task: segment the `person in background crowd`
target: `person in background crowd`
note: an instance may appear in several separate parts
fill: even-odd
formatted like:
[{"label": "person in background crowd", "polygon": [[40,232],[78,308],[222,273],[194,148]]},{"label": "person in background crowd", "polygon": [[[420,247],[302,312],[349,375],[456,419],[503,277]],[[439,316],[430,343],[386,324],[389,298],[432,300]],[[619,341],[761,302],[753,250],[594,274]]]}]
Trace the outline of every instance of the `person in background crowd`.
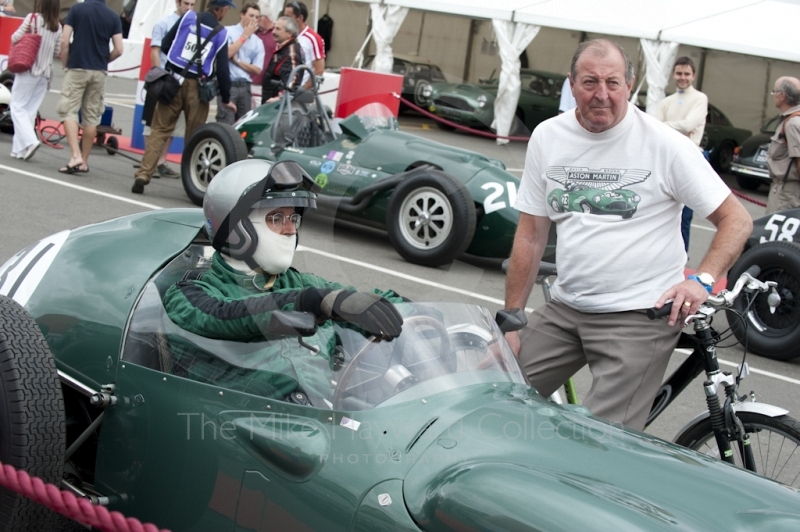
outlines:
[{"label": "person in background crowd", "polygon": [[[122,55],[123,49],[121,22],[119,16],[105,4],[105,0],[87,0],[72,6],[65,19],[61,39],[61,63],[67,70],[62,84],[61,97],[56,108],[63,123],[70,150],[70,159],[66,166],[59,169],[61,173],[89,172],[88,158],[96,136],[96,130],[105,109],[104,103],[105,83],[109,63]],[[79,135],[78,110],[82,110],[82,137],[79,144]],[[109,51],[109,40],[113,45],[113,50]]]},{"label": "person in background crowd", "polygon": [[[196,0],[176,0],[176,10],[157,21],[154,26],[151,41],[151,66],[159,65],[163,69],[166,65],[167,57],[160,48],[163,39],[169,31],[185,13],[193,9]],[[162,177],[177,178],[181,175],[167,165],[166,161],[170,145],[174,137],[183,137],[185,133],[185,116],[181,114],[172,135],[165,143],[158,160],[156,170],[151,177],[158,178]],[[142,120],[145,125],[143,135],[146,141],[151,133],[152,118],[157,100],[157,96],[147,93],[145,99],[144,111]]]},{"label": "person in background crowd", "polygon": [[[303,64],[303,52],[296,39],[298,28],[292,17],[282,16],[276,22],[273,29],[274,38],[277,44],[277,49],[264,73],[262,85],[262,104],[275,100],[282,93],[283,89],[277,82],[281,81],[284,87],[290,86],[289,76],[296,65]],[[291,81],[291,86],[296,86],[298,79]]]},{"label": "person in background crowd", "polygon": [[128,0],[124,5],[120,16],[122,28],[122,32],[123,38],[127,39],[129,37],[129,33],[133,18],[135,9],[137,4],[137,0]]},{"label": "person in background crowd", "polygon": [[16,74],[10,104],[10,110],[14,128],[11,157],[29,160],[41,144],[35,130],[35,120],[39,108],[49,87],[52,76],[52,60],[60,54],[62,28],[58,20],[60,8],[59,0],[35,0],[33,8],[33,12],[25,17],[21,25],[11,37],[11,41],[14,45],[30,30],[42,36],[36,59],[30,71]]},{"label": "person in background crowd", "polygon": [[[298,31],[297,40],[303,50],[304,64],[313,71],[319,82],[324,73],[325,63],[325,44],[320,35],[309,26],[308,27],[307,22],[309,13],[305,3],[293,1],[285,5],[284,14],[294,19],[298,27]],[[303,87],[307,89],[311,88],[311,82],[309,73],[305,73],[302,81]]]},{"label": "person in background crowd", "polygon": [[[211,38],[211,33],[215,30],[230,8],[237,6],[230,0],[210,0],[207,10],[199,15],[189,10],[173,26],[162,41],[162,49],[166,51],[167,61],[165,69],[182,82],[176,95],[168,105],[160,101],[155,106],[150,136],[147,140],[145,151],[140,167],[136,172],[132,192],[136,194],[142,194],[156,168],[159,157],[167,140],[172,136],[176,123],[181,112],[186,115],[186,137],[190,138],[196,129],[206,122],[210,103],[200,101],[198,77],[203,76],[210,80],[217,78],[222,104],[235,111],[235,105],[230,102],[230,78],[226,29],[222,29]],[[200,72],[196,63],[189,64],[196,52],[196,47],[204,43],[207,49],[201,52],[202,63]],[[198,23],[201,39],[198,44]]]},{"label": "person in background crowd", "polygon": [[259,74],[251,76],[252,83],[259,86],[262,84],[264,73],[271,60],[277,45],[274,38],[273,31],[274,24],[269,15],[267,15],[263,6],[259,18],[258,28],[255,35],[261,40],[265,50],[264,61],[261,72]]},{"label": "person in background crowd", "polygon": [[770,141],[767,159],[771,182],[766,210],[767,214],[786,209],[800,207],[800,171],[797,166],[800,161],[800,80],[793,77],[781,77],[775,82],[772,94],[775,106],[780,110],[781,121]]},{"label": "person in background crowd", "polygon": [[6,16],[15,14],[15,9],[13,4],[13,0],[0,0],[0,16]]},{"label": "person in background crowd", "polygon": [[261,40],[254,35],[258,27],[260,9],[255,2],[245,3],[240,12],[240,23],[226,27],[228,38],[228,55],[230,63],[231,85],[231,101],[237,107],[235,112],[222,105],[218,96],[216,122],[232,124],[250,110],[252,105],[251,76],[260,74],[263,68],[265,51]]},{"label": "person in background crowd", "polygon": [[[705,94],[695,89],[692,85],[696,73],[694,64],[691,58],[683,56],[677,59],[673,69],[673,77],[676,86],[677,92],[665,98],[661,103],[656,114],[656,118],[687,137],[699,148],[702,140],[708,108],[708,99]],[[694,211],[685,205],[682,212],[681,231],[686,251],[688,252],[691,224]]]}]

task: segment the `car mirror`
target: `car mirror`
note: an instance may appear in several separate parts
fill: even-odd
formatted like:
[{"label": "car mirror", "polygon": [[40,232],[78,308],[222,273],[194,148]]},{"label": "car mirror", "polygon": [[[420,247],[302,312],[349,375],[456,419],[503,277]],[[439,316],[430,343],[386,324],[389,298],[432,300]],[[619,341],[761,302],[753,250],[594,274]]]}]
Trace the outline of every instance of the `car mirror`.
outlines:
[{"label": "car mirror", "polygon": [[527,324],[527,317],[523,309],[516,308],[514,309],[506,309],[498,311],[496,315],[495,320],[503,333],[522,330]]},{"label": "car mirror", "polygon": [[304,337],[313,335],[317,330],[317,326],[316,317],[312,314],[307,312],[285,311],[273,311],[267,328],[267,332],[278,336],[294,336],[298,335]]}]

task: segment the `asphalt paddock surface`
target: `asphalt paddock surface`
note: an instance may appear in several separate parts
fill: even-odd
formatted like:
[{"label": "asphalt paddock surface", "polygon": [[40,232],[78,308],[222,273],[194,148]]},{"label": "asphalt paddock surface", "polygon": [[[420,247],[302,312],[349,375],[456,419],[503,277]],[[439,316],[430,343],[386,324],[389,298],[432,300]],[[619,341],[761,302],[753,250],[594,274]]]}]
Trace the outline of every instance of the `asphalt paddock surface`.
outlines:
[{"label": "asphalt paddock surface", "polygon": [[[134,170],[132,160],[107,154],[103,148],[95,147],[88,162],[90,172],[71,175],[58,174],[58,168],[65,165],[69,157],[67,149],[57,150],[43,145],[29,162],[10,158],[11,135],[0,134],[0,264],[30,243],[58,231],[142,211],[165,208],[194,207],[185,194],[179,179],[154,179],[141,196],[130,193]],[[313,215],[304,220],[294,264],[299,270],[317,273],[327,278],[362,288],[388,287],[415,301],[454,301],[484,305],[493,312],[502,307],[504,281],[499,261],[467,256],[445,267],[429,268],[406,263],[392,248],[385,233]],[[747,356],[754,373],[742,383],[741,392],[755,391],[759,400],[789,409],[791,415],[800,418],[800,361],[778,362],[752,355]],[[461,133],[440,131],[430,119],[408,114],[400,117],[401,130],[446,144],[472,150],[503,160],[511,172],[520,175],[524,163],[525,143],[498,146],[494,141]],[[671,440],[679,429],[706,407],[700,376],[661,416],[647,432]],[[130,136],[136,87],[136,81],[108,78],[106,103],[114,108],[114,125]],[[707,220],[695,219],[692,231],[689,267],[696,267],[714,235],[713,227]],[[737,346],[720,349],[718,355],[725,369],[732,370],[741,361],[742,349]],[[51,90],[46,97],[40,111],[43,118],[58,119],[55,109],[59,95]],[[590,374],[585,369],[576,376],[579,395],[585,394],[590,385]],[[541,292],[535,287],[527,306],[534,308],[544,303]],[[763,208],[744,201],[745,206],[754,218],[763,215]],[[725,317],[721,314],[716,317],[715,326],[721,330],[727,328]],[[749,195],[764,202],[767,190],[763,189]],[[687,354],[677,353],[673,356],[671,368],[683,360]],[[58,68],[53,84],[54,89],[60,88],[62,75]],[[722,175],[731,188],[738,189],[732,176]],[[213,121],[213,108],[209,115]]]}]

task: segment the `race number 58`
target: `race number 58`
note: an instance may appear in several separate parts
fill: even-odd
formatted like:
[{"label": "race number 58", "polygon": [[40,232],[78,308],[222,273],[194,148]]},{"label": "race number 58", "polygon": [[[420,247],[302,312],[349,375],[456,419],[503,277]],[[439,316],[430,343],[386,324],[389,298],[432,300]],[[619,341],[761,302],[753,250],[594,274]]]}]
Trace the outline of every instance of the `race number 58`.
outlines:
[{"label": "race number 58", "polygon": [[773,214],[765,225],[765,229],[770,231],[770,236],[761,236],[760,243],[775,241],[785,241],[794,242],[793,238],[795,234],[800,226],[800,220],[796,218],[790,217],[780,214]]}]

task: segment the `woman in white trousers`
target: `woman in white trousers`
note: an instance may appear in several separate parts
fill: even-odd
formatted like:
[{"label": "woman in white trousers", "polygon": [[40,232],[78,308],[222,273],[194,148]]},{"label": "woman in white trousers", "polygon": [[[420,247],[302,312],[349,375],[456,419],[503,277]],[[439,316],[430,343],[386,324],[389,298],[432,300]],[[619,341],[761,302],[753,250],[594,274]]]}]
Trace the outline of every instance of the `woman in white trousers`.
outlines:
[{"label": "woman in white trousers", "polygon": [[14,133],[11,156],[27,160],[31,158],[41,144],[34,128],[36,115],[49,86],[52,75],[52,59],[60,54],[60,40],[62,28],[58,20],[60,8],[59,0],[35,0],[33,12],[26,16],[22,24],[12,36],[12,45],[17,43],[25,33],[38,33],[41,37],[41,42],[35,62],[29,71],[16,74],[13,86],[10,104],[11,116],[14,126]]}]

